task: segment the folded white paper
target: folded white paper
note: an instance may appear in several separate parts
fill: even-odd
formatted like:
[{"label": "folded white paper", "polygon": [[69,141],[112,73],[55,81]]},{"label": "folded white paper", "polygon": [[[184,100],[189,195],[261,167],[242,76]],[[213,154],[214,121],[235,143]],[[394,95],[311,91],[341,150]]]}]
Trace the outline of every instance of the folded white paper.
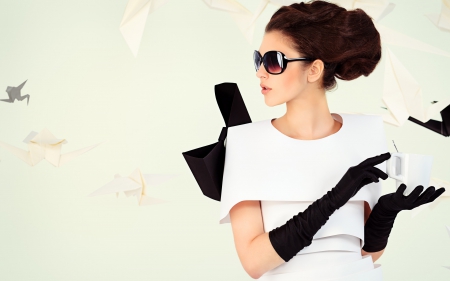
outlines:
[{"label": "folded white paper", "polygon": [[450,0],[442,0],[442,3],[441,10],[440,14],[430,14],[426,15],[439,29],[447,31],[450,31]]},{"label": "folded white paper", "polygon": [[63,144],[68,142],[64,139],[57,139],[48,129],[44,129],[39,133],[33,131],[22,141],[28,144],[28,151],[21,149],[0,141],[0,146],[8,150],[16,156],[31,166],[38,164],[41,160],[45,159],[53,165],[59,167],[75,158],[99,145],[100,143],[81,149],[69,153],[61,154],[61,149]]},{"label": "folded white paper", "polygon": [[153,12],[167,2],[169,0],[129,0],[126,7],[119,29],[127,44],[136,58],[144,30],[146,21],[149,14]]},{"label": "folded white paper", "polygon": [[423,108],[422,99],[422,90],[420,86],[413,77],[389,49],[388,48],[385,65],[383,96],[382,99],[389,111],[389,114],[384,115],[384,121],[396,126],[402,126],[409,116],[413,117],[423,122],[427,122],[434,116],[439,113],[450,104],[450,98],[445,99],[433,104],[426,109]]},{"label": "folded white paper", "polygon": [[151,174],[142,174],[139,168],[138,168],[127,177],[123,177],[116,173],[114,180],[108,183],[92,193],[88,195],[90,197],[114,193],[118,196],[119,192],[123,192],[127,197],[132,196],[136,196],[139,205],[144,206],[162,203],[167,201],[155,198],[154,198],[147,195],[148,191],[148,187],[158,185],[163,183],[175,177],[177,175]]}]

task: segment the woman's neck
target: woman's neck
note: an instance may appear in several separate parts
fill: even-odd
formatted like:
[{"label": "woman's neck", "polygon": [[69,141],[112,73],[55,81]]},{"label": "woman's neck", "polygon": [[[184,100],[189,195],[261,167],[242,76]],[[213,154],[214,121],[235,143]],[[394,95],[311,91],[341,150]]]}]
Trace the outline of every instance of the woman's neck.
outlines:
[{"label": "woman's neck", "polygon": [[341,123],[334,120],[329,110],[326,98],[324,91],[322,95],[321,93],[316,93],[299,97],[286,102],[286,112],[283,116],[272,121],[272,123],[279,131],[288,136],[294,138],[306,140],[311,140],[323,138],[336,132],[340,129]]}]

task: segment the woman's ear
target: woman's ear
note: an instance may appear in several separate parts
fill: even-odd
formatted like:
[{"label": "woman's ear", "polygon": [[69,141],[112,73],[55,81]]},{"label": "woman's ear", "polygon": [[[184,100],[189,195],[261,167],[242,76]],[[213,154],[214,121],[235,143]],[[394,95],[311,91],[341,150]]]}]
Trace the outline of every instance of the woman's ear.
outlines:
[{"label": "woman's ear", "polygon": [[320,60],[316,59],[309,67],[308,74],[308,82],[313,83],[319,80],[324,70],[324,63]]}]

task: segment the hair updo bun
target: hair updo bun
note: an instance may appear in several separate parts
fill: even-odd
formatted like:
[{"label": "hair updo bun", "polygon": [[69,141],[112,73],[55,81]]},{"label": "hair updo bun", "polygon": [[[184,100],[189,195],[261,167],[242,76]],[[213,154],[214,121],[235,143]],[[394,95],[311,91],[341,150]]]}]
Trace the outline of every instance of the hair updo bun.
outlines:
[{"label": "hair updo bun", "polygon": [[[323,1],[314,1],[306,4],[302,2],[293,4],[289,6],[283,6],[274,13],[266,27],[264,32],[279,31],[285,36],[289,38],[296,50],[305,56],[322,60],[325,64],[323,79],[323,86],[327,91],[336,87],[336,77],[343,80],[354,80],[362,75],[368,76],[375,68],[381,57],[381,45],[380,36],[373,23],[372,19],[361,9],[357,9],[348,11],[338,5]],[[308,64],[313,62],[304,62]]]}]

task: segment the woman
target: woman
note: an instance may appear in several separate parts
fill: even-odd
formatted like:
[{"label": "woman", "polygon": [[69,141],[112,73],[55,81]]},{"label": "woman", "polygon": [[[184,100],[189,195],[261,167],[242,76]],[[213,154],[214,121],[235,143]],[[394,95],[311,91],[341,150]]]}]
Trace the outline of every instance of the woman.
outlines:
[{"label": "woman", "polygon": [[283,117],[230,127],[228,131],[221,203],[221,223],[231,222],[236,249],[245,271],[253,278],[263,280],[382,280],[381,267],[373,264],[382,254],[396,215],[400,211],[433,201],[444,191],[430,186],[424,193],[420,185],[408,196],[403,196],[404,185],[395,193],[382,196],[380,179],[387,179],[384,161],[391,157],[387,150],[382,120],[379,116],[340,114],[330,114],[325,93],[336,86],[336,79],[351,80],[363,75],[368,76],[374,69],[381,57],[380,37],[369,16],[359,9],[350,11],[322,0],[281,7],[272,17],[265,30],[265,34],[259,50],[254,52],[254,61],[266,105],[273,106],[286,103],[286,112]]}]

